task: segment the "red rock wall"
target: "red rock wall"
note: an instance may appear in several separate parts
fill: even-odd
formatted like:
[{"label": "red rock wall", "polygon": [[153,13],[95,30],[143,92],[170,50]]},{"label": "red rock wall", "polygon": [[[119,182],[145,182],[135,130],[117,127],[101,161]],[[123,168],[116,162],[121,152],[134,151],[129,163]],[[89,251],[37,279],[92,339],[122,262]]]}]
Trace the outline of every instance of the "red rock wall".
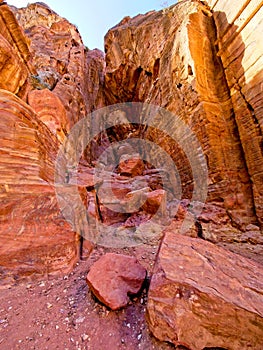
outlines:
[{"label": "red rock wall", "polygon": [[[54,181],[56,158],[60,144],[69,132],[70,126],[86,114],[88,104],[87,85],[93,85],[93,80],[84,79],[84,75],[90,70],[86,52],[76,28],[55,14],[43,5],[36,5],[20,11],[13,8],[14,14],[7,5],[3,4],[0,8],[0,89],[0,112],[1,116],[0,131],[1,205],[0,209],[1,275],[5,277],[19,275],[43,274],[70,270],[79,257],[80,246],[79,233],[86,230],[79,227],[79,218],[73,223],[74,229],[64,218],[57,200]],[[86,206],[86,196],[85,183],[79,186],[79,190],[84,206]],[[20,18],[22,27],[18,24],[14,13]],[[73,210],[77,210],[78,205],[72,205]],[[97,98],[94,92],[93,100]],[[68,211],[68,207],[62,209]]]},{"label": "red rock wall", "polygon": [[262,102],[263,98],[262,83],[263,76],[262,35],[263,25],[262,21],[263,11],[263,6],[262,1],[256,0],[247,1],[243,0],[229,6],[229,2],[222,0],[217,1],[208,1],[212,9],[217,31],[217,43],[219,51],[218,54],[221,58],[224,69],[227,82],[229,88],[239,135],[241,142],[252,187],[255,209],[259,221],[262,226],[263,210],[263,173],[262,140],[263,111]]},{"label": "red rock wall", "polygon": [[12,92],[22,98],[25,98],[29,88],[28,77],[30,73],[34,71],[33,67],[31,65],[31,59],[32,57],[29,48],[29,41],[24,34],[22,28],[19,26],[13,13],[7,5],[3,3],[0,7],[0,71],[1,77],[0,84],[0,88]]},{"label": "red rock wall", "polygon": [[[106,56],[98,50],[88,50],[84,45],[76,27],[41,3],[33,4],[23,9],[11,9],[0,1],[0,88],[6,91],[1,92],[1,114],[0,165],[2,169],[1,190],[3,201],[1,219],[3,223],[0,235],[3,271],[36,271],[44,272],[46,261],[51,261],[49,271],[62,269],[72,265],[78,254],[75,233],[62,218],[56,202],[53,185],[54,163],[59,146],[74,124],[91,112],[103,106],[127,101],[144,102],[162,106],[189,125],[201,144],[208,166],[208,198],[200,219],[203,237],[217,241],[234,241],[241,238],[241,231],[258,232],[262,221],[262,168],[262,52],[261,48],[262,8],[260,1],[242,1],[230,6],[225,0],[208,1],[209,7],[202,2],[186,0],[161,11],[124,19],[107,33],[105,40]],[[158,130],[163,126],[161,120],[159,127],[145,130],[144,137],[162,147],[174,160],[181,178],[183,198],[191,198],[193,190],[193,175],[190,163],[180,146]],[[109,145],[109,137],[104,133],[86,152],[86,159],[90,161]],[[140,130],[128,127],[110,140],[120,140],[130,135],[139,136]],[[58,241],[63,245],[59,259],[43,258],[51,253]],[[39,252],[31,259],[30,243]],[[47,241],[49,248],[41,255]],[[42,238],[37,242],[34,232]],[[92,125],[96,130],[100,130],[100,125]],[[178,127],[171,121],[171,129]],[[8,262],[8,251],[13,258]]]},{"label": "red rock wall", "polygon": [[[226,221],[244,231],[249,224],[257,224],[261,222],[260,205],[262,198],[260,194],[260,174],[262,170],[262,155],[251,150],[255,160],[260,159],[254,167],[256,185],[251,172],[246,149],[251,147],[246,138],[251,137],[252,133],[242,133],[239,128],[245,128],[251,117],[243,115],[241,123],[236,106],[224,61],[218,54],[217,38],[221,30],[215,16],[209,8],[198,1],[182,1],[176,5],[157,13],[151,12],[144,16],[140,15],[132,19],[127,18],[108,32],[105,39],[106,55],[106,71],[105,84],[108,103],[131,101],[144,101],[164,107],[176,115],[189,125],[198,138],[206,155],[209,171],[209,183],[208,201],[224,209]],[[186,158],[178,157],[178,147],[171,144],[170,140],[163,138],[160,142],[160,134],[149,130],[147,137],[154,142],[159,142],[175,161],[180,173],[185,196],[191,196],[191,170]],[[259,105],[259,87],[255,87],[255,103]],[[234,51],[230,54],[234,62],[238,52]],[[204,230],[211,231],[216,229],[209,227],[204,223]],[[261,138],[256,136],[255,145]],[[257,134],[261,133],[258,126]],[[207,237],[211,234],[206,232]],[[214,220],[220,222],[219,218]]]},{"label": "red rock wall", "polygon": [[11,273],[12,275],[40,273],[51,273],[55,271],[67,271],[77,259],[79,250],[78,243],[78,237],[63,217],[57,203],[54,185],[54,165],[58,148],[58,142],[55,135],[40,121],[35,113],[27,104],[10,92],[0,90],[0,109],[1,113],[0,136],[0,169],[1,173],[0,196],[1,203],[0,216],[0,257],[1,273],[6,277]]}]

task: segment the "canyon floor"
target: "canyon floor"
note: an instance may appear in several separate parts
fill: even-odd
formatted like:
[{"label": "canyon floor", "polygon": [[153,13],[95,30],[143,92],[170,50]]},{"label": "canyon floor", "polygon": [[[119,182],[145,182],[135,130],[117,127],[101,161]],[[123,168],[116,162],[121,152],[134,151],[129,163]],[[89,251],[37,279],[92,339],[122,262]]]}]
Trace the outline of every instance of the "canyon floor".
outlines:
[{"label": "canyon floor", "polygon": [[[86,276],[90,266],[103,254],[110,249],[99,248],[94,250],[88,260],[81,260],[76,266],[72,272],[65,276],[44,278],[31,281],[27,279],[14,285],[7,286],[0,291],[1,304],[0,309],[0,349],[42,350],[46,349],[51,350],[55,349],[64,350],[95,350],[122,349],[133,350],[137,349],[150,350],[167,350],[176,348],[171,344],[159,342],[149,333],[145,318],[147,298],[146,287],[140,296],[131,301],[129,306],[118,311],[111,311],[97,301],[89,290],[86,281]],[[125,254],[136,255],[142,264],[150,268],[153,264],[156,252],[152,247],[145,251],[143,247],[125,249]]]}]

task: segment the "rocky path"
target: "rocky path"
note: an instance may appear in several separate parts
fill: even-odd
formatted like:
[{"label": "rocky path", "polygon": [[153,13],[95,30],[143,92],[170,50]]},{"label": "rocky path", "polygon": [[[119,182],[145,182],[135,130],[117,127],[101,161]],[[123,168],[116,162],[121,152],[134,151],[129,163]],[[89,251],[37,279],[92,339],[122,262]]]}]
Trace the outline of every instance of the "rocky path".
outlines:
[{"label": "rocky path", "polygon": [[[92,263],[106,252],[101,248],[95,250],[87,261],[80,261],[72,273],[63,277],[55,278],[43,278],[37,281],[26,281],[21,284],[0,290],[1,305],[0,310],[0,349],[12,349],[28,350],[33,349],[42,350],[46,349],[51,350],[55,349],[64,350],[109,350],[122,349],[133,350],[137,349],[150,350],[166,350],[174,348],[171,344],[159,342],[150,335],[145,319],[146,304],[147,298],[145,289],[140,297],[134,300],[124,309],[117,311],[111,311],[95,300],[88,288],[86,281],[87,272]],[[125,253],[140,256],[141,263],[150,267],[152,264],[154,255],[150,249],[143,252],[129,249]]]}]

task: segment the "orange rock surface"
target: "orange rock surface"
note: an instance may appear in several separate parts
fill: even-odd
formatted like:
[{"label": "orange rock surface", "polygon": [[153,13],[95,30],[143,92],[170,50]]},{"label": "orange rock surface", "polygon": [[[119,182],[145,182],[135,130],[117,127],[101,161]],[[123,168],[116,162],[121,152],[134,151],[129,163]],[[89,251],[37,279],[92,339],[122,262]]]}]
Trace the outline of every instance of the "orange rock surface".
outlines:
[{"label": "orange rock surface", "polygon": [[46,5],[41,3],[36,3],[15,11],[16,17],[31,43],[30,48],[33,58],[33,62],[36,72],[31,78],[32,84],[35,89],[43,89],[47,88],[59,97],[65,109],[70,126],[71,127],[88,113],[101,104],[103,99],[101,89],[102,82],[99,77],[103,75],[104,66],[103,53],[98,50],[88,50],[83,43],[77,27],[58,15]]},{"label": "orange rock surface", "polygon": [[[84,205],[86,202],[86,186],[89,192],[89,212],[95,221],[100,220],[135,227],[149,218],[138,207],[135,213],[117,213],[104,208],[96,197],[96,182],[82,164],[95,167],[102,152],[111,144],[130,138],[144,138],[161,147],[170,157],[176,166],[181,181],[182,199],[190,202],[193,193],[195,172],[183,145],[191,152],[195,147],[176,125],[179,119],[196,135],[208,166],[208,177],[202,180],[208,185],[208,193],[203,212],[199,216],[194,232],[203,238],[233,248],[236,242],[247,249],[238,252],[254,258],[262,253],[261,235],[263,211],[262,105],[262,47],[260,42],[262,29],[262,4],[258,1],[234,1],[230,7],[225,0],[203,2],[186,0],[159,12],[152,11],[134,18],[126,17],[106,34],[105,41],[105,56],[100,50],[89,50],[84,45],[77,28],[42,3],[31,4],[22,9],[10,8],[2,2],[0,8],[0,83],[1,93],[0,154],[2,201],[2,222],[0,238],[4,273],[68,269],[77,260],[79,245],[75,232],[63,218],[56,200],[54,185],[55,162],[59,147],[73,126],[89,113],[107,105],[123,102],[145,102],[165,108],[173,117],[160,119],[158,125],[144,129],[130,123],[126,116],[112,115],[120,125],[105,131],[105,124],[94,121],[82,133],[96,130],[97,134],[83,154],[80,179],[71,179],[79,189]],[[171,172],[164,178],[167,183],[165,195],[160,177],[167,160],[159,156],[160,172],[141,162],[130,169],[139,185],[127,192],[159,191],[167,201],[165,205],[177,230],[177,218],[172,209],[178,199],[170,183]],[[129,146],[123,144],[109,156],[110,170],[131,152]],[[120,179],[112,186],[121,204],[125,179]],[[60,258],[44,258],[57,242],[62,245]],[[153,158],[158,156],[156,149],[150,147],[146,150]],[[103,175],[98,188],[108,185]],[[39,241],[33,239],[35,231],[42,237]],[[165,125],[171,134],[161,131]],[[6,260],[10,250],[12,259]],[[50,267],[46,269],[46,261],[50,261]],[[170,135],[177,135],[176,141]]]},{"label": "orange rock surface", "polygon": [[31,108],[20,99],[11,93],[1,90],[0,97],[1,120],[0,127],[0,158],[1,180],[0,241],[0,258],[1,272],[6,278],[9,274],[14,275],[48,274],[57,271],[68,271],[77,260],[79,253],[78,236],[64,219],[57,202],[54,185],[54,164],[58,146],[58,140],[41,121]]},{"label": "orange rock surface", "polygon": [[47,89],[42,90],[35,90],[31,91],[28,95],[28,103],[34,110],[38,114],[39,118],[58,138],[61,143],[63,142],[66,136],[69,132],[69,123],[67,118],[66,111],[60,99],[54,93]]},{"label": "orange rock surface", "polygon": [[29,87],[28,78],[30,73],[35,71],[31,64],[31,53],[29,47],[29,41],[24,34],[22,29],[17,22],[13,13],[9,7],[4,2],[0,7],[0,73],[1,77],[0,82],[0,88],[7,90],[17,95],[22,98],[25,98]]},{"label": "orange rock surface", "polygon": [[[130,19],[126,18],[107,33],[105,42],[106,52],[106,75],[105,79],[106,93],[109,103],[132,101],[143,101],[165,107],[191,127],[200,142],[207,160],[209,174],[208,183],[209,187],[207,200],[224,209],[226,218],[230,224],[244,231],[249,224],[261,225],[262,215],[262,162],[260,122],[262,115],[262,92],[259,87],[262,82],[262,52],[260,42],[262,24],[259,19],[262,11],[262,3],[250,1],[239,3],[237,7],[229,5],[223,1],[216,1],[213,9],[197,1],[182,1],[176,5],[159,12],[153,12]],[[191,198],[191,169],[185,155],[177,156],[181,149],[158,130],[148,130],[145,137],[156,143],[160,144],[173,159],[180,173],[185,197]],[[242,91],[236,92],[233,86],[233,75],[243,83]],[[257,49],[250,58],[246,52],[251,50],[251,45],[255,46],[258,41]],[[229,44],[224,42],[230,35],[232,39]],[[241,23],[239,30],[233,20]],[[246,84],[246,78],[249,74],[250,83]],[[241,31],[248,25],[249,29],[244,29],[244,36]],[[242,56],[246,57],[241,63]],[[242,15],[238,12],[243,9]]]},{"label": "orange rock surface", "polygon": [[171,231],[165,235],[150,286],[147,309],[150,328],[153,333],[158,339],[171,342],[177,345],[182,345],[192,350],[198,350],[206,348],[218,348],[235,350],[252,348],[258,350],[262,348],[263,326],[262,280],[263,274],[262,266],[231,252],[199,239],[181,236]]},{"label": "orange rock surface", "polygon": [[90,288],[98,299],[112,310],[116,310],[122,308],[128,304],[130,297],[139,293],[142,288],[143,283],[146,277],[147,273],[146,269],[133,257],[121,254],[107,253],[92,265],[87,276],[87,282]]}]

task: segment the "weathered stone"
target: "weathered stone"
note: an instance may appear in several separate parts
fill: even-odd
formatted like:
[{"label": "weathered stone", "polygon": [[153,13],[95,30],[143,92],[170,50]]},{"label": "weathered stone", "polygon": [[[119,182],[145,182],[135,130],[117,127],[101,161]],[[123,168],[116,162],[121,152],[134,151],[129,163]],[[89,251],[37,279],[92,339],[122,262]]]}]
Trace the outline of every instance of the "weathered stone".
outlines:
[{"label": "weathered stone", "polygon": [[22,98],[25,98],[29,88],[28,79],[29,75],[34,71],[30,63],[31,57],[29,49],[29,42],[18,24],[14,15],[8,6],[9,5],[2,4],[0,8],[0,75],[0,88],[7,90],[17,95]]},{"label": "weathered stone", "polygon": [[154,214],[158,211],[159,212],[161,216],[166,214],[166,203],[167,205],[166,198],[166,191],[161,189],[159,189],[145,194],[145,202],[142,207],[143,210],[147,213]]},{"label": "weathered stone", "polygon": [[26,33],[31,42],[31,49],[34,53],[33,58],[33,64],[36,70],[32,84],[34,88],[39,89],[47,88],[59,97],[66,111],[68,121],[71,127],[77,122],[97,107],[104,105],[101,88],[103,81],[104,61],[103,54],[98,51],[89,51],[84,45],[78,31],[77,27],[67,21],[54,12],[46,5],[42,3],[30,4],[25,8],[15,10],[15,14],[18,21]]},{"label": "weathered stone", "polygon": [[146,200],[145,199],[147,195],[150,191],[150,188],[148,187],[144,187],[130,192],[126,195],[125,199],[126,200],[122,202],[124,208],[124,205],[127,211],[127,212],[131,213],[136,212],[142,207]]},{"label": "weathered stone", "polygon": [[[64,186],[63,195],[67,200],[62,209],[65,216],[74,214],[80,194],[85,208],[73,220],[85,238],[90,237],[96,242],[99,225],[105,223],[99,244],[103,244],[105,238],[123,230],[123,236],[135,230],[135,235],[146,236],[145,242],[156,234],[150,219],[159,201],[152,191],[165,189],[171,224],[167,229],[179,232],[187,217],[194,191],[194,166],[188,156],[197,149],[203,151],[208,167],[208,176],[201,180],[208,185],[208,196],[204,208],[190,234],[212,241],[255,260],[262,261],[262,182],[262,62],[261,29],[262,5],[260,1],[235,1],[230,4],[225,0],[208,0],[208,7],[204,2],[187,0],[158,12],[153,11],[133,18],[126,18],[107,33],[105,42],[106,56],[98,50],[89,50],[84,46],[76,27],[41,3],[32,4],[23,9],[10,8],[1,2],[0,13],[0,87],[15,94],[33,107],[29,107],[11,94],[3,93],[1,100],[1,172],[2,190],[1,219],[3,223],[0,236],[3,273],[45,271],[51,272],[71,267],[78,254],[80,240],[62,217],[53,186],[55,160],[59,145],[74,124],[97,108],[121,102],[144,102],[163,107],[173,114],[166,120],[165,113],[154,127],[145,127],[144,112],[135,121],[133,116],[114,110],[107,120],[112,127],[91,118],[91,124],[81,131],[87,137],[91,129],[96,136],[84,151],[79,170],[76,163],[70,171],[62,166],[61,175],[68,178],[68,186]],[[157,149],[145,146],[142,155],[160,159],[157,166],[146,162],[147,157],[131,157],[139,151],[124,139],[143,138],[161,147],[170,157],[176,166],[180,181],[173,181],[175,175]],[[89,168],[86,173],[84,168],[91,165],[112,172],[112,179],[95,179]],[[188,126],[200,142],[201,148],[195,148],[186,133],[180,133],[180,122]],[[69,152],[69,159],[74,159],[79,140],[84,135],[79,134]],[[147,200],[144,208],[149,215],[140,209],[147,196],[153,196],[154,204]],[[104,152],[112,143],[118,144],[112,152]],[[70,187],[76,185],[76,196],[72,200]],[[86,188],[91,191],[86,212]],[[117,170],[128,176],[116,175]],[[178,201],[180,202],[179,210],[175,210]]]},{"label": "weathered stone", "polygon": [[86,56],[86,69],[84,77],[85,81],[85,85],[87,89],[87,101],[86,99],[88,113],[89,113],[97,109],[105,106],[105,100],[103,88],[104,83],[105,69],[105,56],[103,52],[97,49],[87,51]]},{"label": "weathered stone", "polygon": [[131,177],[142,175],[143,172],[145,167],[143,162],[139,155],[140,154],[128,155],[130,154],[125,154],[120,157],[120,162],[118,167],[118,171],[120,174],[124,174],[128,176],[133,176]]},{"label": "weathered stone", "polygon": [[198,228],[194,220],[190,215],[189,217],[187,217],[176,219],[172,219],[171,221],[164,230],[163,233],[167,233],[172,232],[176,234],[181,234],[185,236],[196,238],[198,237],[199,231],[198,233]]},{"label": "weathered stone", "polygon": [[97,187],[96,190],[99,218],[104,224],[109,225],[115,224],[123,222],[127,219],[128,215],[122,202],[125,197],[130,191],[131,187],[130,183],[122,180],[115,177],[109,178],[109,173],[104,173],[104,180],[101,186]]},{"label": "weathered stone", "polygon": [[0,160],[1,177],[0,192],[1,201],[0,220],[0,264],[3,277],[10,273],[17,274],[52,273],[56,271],[67,271],[71,269],[79,254],[78,235],[64,219],[57,202],[55,189],[53,184],[54,178],[54,167],[55,159],[58,148],[58,142],[55,135],[40,121],[32,109],[20,99],[11,93],[1,90],[0,95],[1,120],[0,127],[0,145],[1,149]]},{"label": "weathered stone", "polygon": [[130,299],[130,296],[138,294],[146,277],[146,269],[139,264],[137,260],[133,257],[120,254],[111,253],[107,253],[94,263],[87,276],[87,282],[91,290],[100,301],[113,310],[119,309],[127,305]]},{"label": "weathered stone", "polygon": [[81,259],[84,260],[88,259],[91,253],[94,248],[94,245],[88,240],[84,238],[83,239],[81,247],[81,252],[80,250],[81,255]]},{"label": "weathered stone", "polygon": [[[229,74],[243,77],[242,69],[236,65],[244,51],[250,52],[253,41],[252,28],[243,38],[243,46],[229,46],[229,50],[218,50],[217,45],[228,48],[221,41],[221,36],[229,37],[228,30],[233,33],[233,38],[240,41],[240,35],[235,34],[228,23],[234,19],[244,24],[246,17],[251,25],[257,24],[256,42],[261,36],[260,5],[256,4],[256,12],[252,12],[253,6],[247,2],[229,6],[223,0],[214,2],[216,11],[223,13],[213,13],[202,1],[183,1],[160,12],[150,12],[144,16],[140,15],[133,18],[128,18],[110,30],[105,37],[106,61],[105,91],[109,103],[124,102],[145,102],[162,106],[183,120],[197,137],[206,156],[208,167],[208,183],[208,202],[224,211],[225,220],[244,231],[248,224],[256,224],[260,217],[262,195],[261,190],[262,155],[259,154],[260,128],[249,127],[250,131],[246,134],[247,123],[251,124],[251,113],[247,117],[245,112],[250,108],[244,105],[235,117],[236,104]],[[183,198],[191,198],[193,190],[192,166],[180,146],[181,139],[173,140],[159,130],[165,125],[169,125],[169,132],[173,133],[174,125],[163,118],[155,129],[150,128],[144,133],[144,137],[159,145],[168,153],[175,163],[180,176]],[[258,44],[252,59],[246,61],[255,64],[251,66],[247,64],[251,79],[254,75],[256,84],[242,87],[244,92],[248,88],[247,99],[249,103],[253,100],[257,114],[256,119],[260,121],[262,113],[259,101],[261,96],[259,86],[262,82],[260,67],[261,46]],[[227,22],[223,16],[224,12],[231,14]],[[248,152],[250,154],[251,164],[247,169]],[[253,139],[253,151],[250,147],[249,137]],[[154,151],[150,149],[148,153],[154,157]],[[241,7],[245,9],[245,15],[240,11]],[[134,134],[129,129],[129,138]],[[254,204],[259,214],[255,215]],[[224,238],[217,235],[219,241]],[[163,159],[163,168],[166,165]]]},{"label": "weathered stone", "polygon": [[261,41],[262,43],[262,36],[263,24],[261,19],[263,14],[263,9],[261,1],[247,1],[243,0],[232,4],[230,7],[226,0],[215,1],[211,0],[207,2],[209,3],[214,12],[214,19],[217,31],[218,53],[222,61],[225,71],[226,80],[229,87],[237,126],[250,178],[252,183],[253,197],[258,220],[262,225],[263,211],[263,161],[262,152],[263,130],[262,95],[262,84],[263,74],[262,65],[263,61]]},{"label": "weathered stone", "polygon": [[57,136],[60,142],[63,142],[65,138],[69,131],[69,123],[66,115],[66,111],[61,101],[58,96],[57,96],[52,92],[47,89],[42,90],[37,90],[31,91],[28,95],[28,101],[29,105],[33,108],[38,115],[40,120],[47,125],[50,130]]},{"label": "weathered stone", "polygon": [[141,211],[133,214],[125,221],[124,226],[125,227],[138,227],[142,224],[145,223],[151,219],[151,214]]},{"label": "weathered stone", "polygon": [[263,301],[262,297],[263,287],[263,273],[262,266],[237,254],[232,253],[203,240],[187,237],[170,232],[165,235],[161,246],[151,283],[149,293],[147,309],[149,325],[152,332],[159,339],[172,342],[176,345],[183,345],[193,350],[198,350],[213,347],[225,348],[233,350],[251,348],[258,350],[262,348],[263,326]]}]

